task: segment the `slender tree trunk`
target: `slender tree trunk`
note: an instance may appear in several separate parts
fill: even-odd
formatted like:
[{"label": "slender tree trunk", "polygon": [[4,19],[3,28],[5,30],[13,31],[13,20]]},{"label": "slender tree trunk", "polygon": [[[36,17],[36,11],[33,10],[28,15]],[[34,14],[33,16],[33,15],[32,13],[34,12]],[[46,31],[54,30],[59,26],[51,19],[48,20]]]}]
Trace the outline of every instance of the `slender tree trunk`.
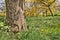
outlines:
[{"label": "slender tree trunk", "polygon": [[46,11],[46,17],[47,15],[47,9]]},{"label": "slender tree trunk", "polygon": [[53,13],[51,9],[50,8],[49,6],[48,8],[49,10],[52,16],[53,16]]},{"label": "slender tree trunk", "polygon": [[22,28],[24,31],[27,31],[26,21],[24,15],[24,0],[5,0],[6,4],[6,22],[10,27],[11,25],[10,31],[15,32],[21,31]]},{"label": "slender tree trunk", "polygon": [[44,17],[44,13],[43,11],[43,15]]}]

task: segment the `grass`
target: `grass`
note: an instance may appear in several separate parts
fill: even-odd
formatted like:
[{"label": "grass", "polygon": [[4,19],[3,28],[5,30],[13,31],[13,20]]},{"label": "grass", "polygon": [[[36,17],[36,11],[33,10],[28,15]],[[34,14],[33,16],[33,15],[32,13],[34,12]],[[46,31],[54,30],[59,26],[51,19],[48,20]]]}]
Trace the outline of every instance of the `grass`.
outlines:
[{"label": "grass", "polygon": [[14,35],[11,33],[6,31],[6,30],[8,26],[5,26],[4,20],[5,18],[4,17],[0,17],[0,27],[2,27],[0,30],[0,40],[60,40],[60,16],[55,16],[51,17],[53,16],[49,16],[45,17],[42,16],[38,17],[28,17],[26,18],[27,22],[28,30],[27,32],[22,31]]}]

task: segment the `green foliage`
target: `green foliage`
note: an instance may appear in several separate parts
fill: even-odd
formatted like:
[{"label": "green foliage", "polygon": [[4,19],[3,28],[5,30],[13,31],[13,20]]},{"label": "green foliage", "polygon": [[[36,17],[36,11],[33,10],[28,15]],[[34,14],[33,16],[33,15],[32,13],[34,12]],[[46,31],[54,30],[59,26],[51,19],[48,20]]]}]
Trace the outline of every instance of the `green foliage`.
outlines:
[{"label": "green foliage", "polygon": [[[49,16],[45,17],[42,16],[38,17],[28,17],[26,18],[27,22],[28,30],[29,31],[25,32],[23,30],[20,32],[16,34],[10,33],[12,32],[7,32],[7,30],[8,26],[5,26],[4,21],[5,20],[1,20],[5,18],[3,17],[2,19],[0,16],[1,21],[0,22],[0,26],[3,25],[2,28],[1,30],[0,28],[0,40],[60,40],[60,21],[59,23],[60,19],[60,16],[55,16],[51,17],[53,16]],[[5,29],[5,30],[4,31],[4,29]]]}]

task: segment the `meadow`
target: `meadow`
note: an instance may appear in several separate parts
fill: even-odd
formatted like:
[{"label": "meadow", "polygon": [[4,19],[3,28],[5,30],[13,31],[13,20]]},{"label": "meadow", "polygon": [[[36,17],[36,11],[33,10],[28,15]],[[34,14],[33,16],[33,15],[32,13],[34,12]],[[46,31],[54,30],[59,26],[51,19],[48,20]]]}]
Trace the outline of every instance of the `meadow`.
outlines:
[{"label": "meadow", "polygon": [[5,23],[4,19],[5,21],[5,17],[1,17],[0,15],[0,40],[60,40],[60,16],[45,16],[31,17],[26,17],[27,25],[28,30],[29,31],[25,32],[22,30],[21,32],[14,34],[10,33],[12,32],[7,32],[7,28],[9,28]]}]

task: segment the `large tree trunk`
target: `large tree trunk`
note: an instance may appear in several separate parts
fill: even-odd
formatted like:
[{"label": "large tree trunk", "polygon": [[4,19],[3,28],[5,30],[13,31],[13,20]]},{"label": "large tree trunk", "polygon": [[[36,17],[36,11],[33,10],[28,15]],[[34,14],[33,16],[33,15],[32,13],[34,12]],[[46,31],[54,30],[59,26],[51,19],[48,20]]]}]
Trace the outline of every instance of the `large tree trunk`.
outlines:
[{"label": "large tree trunk", "polygon": [[10,31],[15,32],[21,31],[22,28],[25,32],[27,30],[26,21],[24,15],[24,0],[5,0],[6,4],[6,22],[10,27],[11,25],[11,27]]}]

